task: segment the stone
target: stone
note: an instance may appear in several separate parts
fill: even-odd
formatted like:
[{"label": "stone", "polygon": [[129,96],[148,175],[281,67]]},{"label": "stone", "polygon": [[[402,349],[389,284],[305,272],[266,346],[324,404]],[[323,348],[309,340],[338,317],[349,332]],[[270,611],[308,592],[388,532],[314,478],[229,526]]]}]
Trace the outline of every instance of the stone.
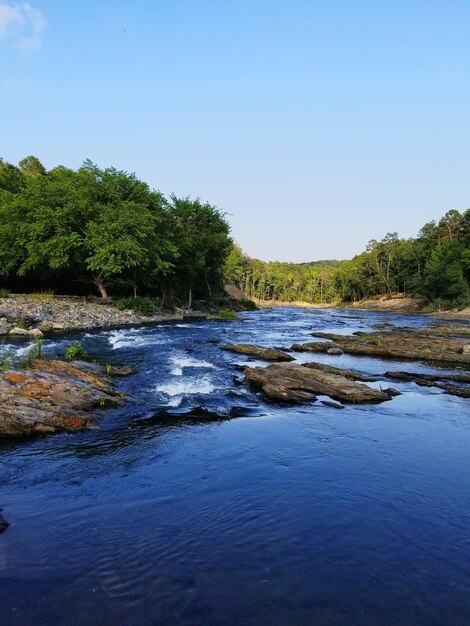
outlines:
[{"label": "stone", "polygon": [[465,398],[470,398],[470,386],[461,383],[470,383],[470,374],[425,374],[397,371],[389,371],[384,373],[384,377],[400,380],[412,382],[420,386],[427,387],[434,387],[439,388],[447,394]]},{"label": "stone", "polygon": [[111,383],[101,374],[94,372],[78,363],[71,363],[55,360],[43,360],[37,359],[32,362],[32,370],[17,370],[11,369],[0,373],[0,437],[13,437],[51,433],[59,431],[71,431],[87,427],[94,419],[93,408],[121,404],[121,400]]},{"label": "stone", "polygon": [[253,357],[262,360],[275,362],[290,361],[294,360],[293,357],[275,348],[267,348],[251,344],[243,344],[226,344],[224,347],[225,350]]},{"label": "stone", "polygon": [[121,366],[108,366],[104,369],[107,376],[114,377],[125,377],[133,375],[135,372],[135,370],[129,367]]},{"label": "stone", "polygon": [[315,362],[303,363],[303,367],[316,370],[320,370],[327,373],[334,374],[353,380],[364,382],[373,382],[377,380],[376,378],[366,375],[360,372],[338,368],[333,366]]},{"label": "stone", "polygon": [[470,352],[463,352],[468,343],[466,333],[470,331],[470,327],[458,325],[452,331],[452,324],[448,324],[437,329],[432,327],[423,329],[393,328],[387,331],[375,332],[367,332],[359,331],[352,335],[342,335],[320,332],[314,333],[315,337],[332,340],[333,343],[310,342],[303,344],[293,344],[292,349],[298,351],[327,351],[332,348],[338,348],[348,354],[368,355],[389,358],[412,359],[466,363],[470,363]]},{"label": "stone", "polygon": [[302,344],[296,343],[291,346],[291,350],[298,352],[312,352],[327,353],[332,347],[332,343],[326,341],[324,342],[307,342]]},{"label": "stone", "polygon": [[280,363],[270,365],[265,368],[259,367],[245,368],[245,379],[264,393],[271,400],[287,402],[302,402],[315,400],[317,395],[325,395],[340,402],[359,403],[373,403],[386,401],[391,399],[391,395],[385,390],[378,390],[361,383],[353,381],[345,376],[336,373],[332,373],[319,369],[314,369],[295,364]]},{"label": "stone", "polygon": [[30,332],[26,329],[25,329],[15,326],[9,331],[9,335],[12,336],[21,336],[28,337]]},{"label": "stone", "polygon": [[343,350],[340,348],[336,347],[332,347],[327,350],[327,354],[332,355],[340,355],[344,354]]},{"label": "stone", "polygon": [[35,339],[41,339],[43,336],[43,334],[41,330],[37,328],[36,328],[29,330],[29,336]]},{"label": "stone", "polygon": [[37,328],[43,333],[47,333],[52,331],[53,329],[53,322],[49,320],[45,320],[41,322],[40,323]]}]

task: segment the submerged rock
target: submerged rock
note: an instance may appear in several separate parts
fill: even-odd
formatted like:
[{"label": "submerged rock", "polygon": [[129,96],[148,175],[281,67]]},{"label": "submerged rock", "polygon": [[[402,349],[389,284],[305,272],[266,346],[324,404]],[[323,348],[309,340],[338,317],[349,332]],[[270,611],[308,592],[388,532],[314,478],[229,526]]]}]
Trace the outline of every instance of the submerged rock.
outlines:
[{"label": "submerged rock", "polygon": [[6,530],[9,526],[9,524],[1,514],[0,515],[0,534]]},{"label": "submerged rock", "polygon": [[62,430],[75,430],[86,427],[95,418],[89,409],[122,403],[111,383],[100,374],[87,367],[81,367],[81,363],[68,363],[56,360],[33,360],[31,370],[10,370],[0,373],[0,437],[31,435],[56,432]]},{"label": "submerged rock", "polygon": [[336,373],[332,373],[319,368],[311,368],[295,364],[274,364],[264,368],[258,367],[245,369],[245,379],[259,389],[263,391],[268,398],[273,400],[296,403],[315,400],[317,395],[325,395],[337,401],[353,403],[382,402],[390,399],[393,394],[390,390],[379,390],[371,388],[361,383],[356,382],[345,376]]},{"label": "submerged rock", "polygon": [[384,374],[384,377],[413,382],[420,386],[441,388],[447,394],[465,398],[470,398],[470,386],[457,383],[470,383],[470,375],[464,374],[440,374],[436,375],[432,374],[425,374],[397,371],[389,371]]},{"label": "submerged rock", "polygon": [[272,348],[267,348],[251,344],[226,344],[224,347],[225,350],[258,358],[260,360],[276,362],[285,362],[294,360],[293,357],[278,349]]}]

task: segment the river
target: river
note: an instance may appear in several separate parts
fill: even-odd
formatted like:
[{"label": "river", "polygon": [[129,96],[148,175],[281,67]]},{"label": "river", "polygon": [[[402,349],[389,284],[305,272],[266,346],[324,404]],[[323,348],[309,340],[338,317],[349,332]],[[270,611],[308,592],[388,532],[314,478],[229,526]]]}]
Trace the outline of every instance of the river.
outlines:
[{"label": "river", "polygon": [[[44,343],[48,354],[61,354],[72,340],[82,341],[91,357],[105,363],[134,366],[138,373],[116,383],[129,399],[123,407],[99,411],[95,430],[0,444],[0,505],[11,526],[0,537],[0,621],[2,626],[73,625],[312,625],[470,624],[470,401],[407,382],[392,383],[403,394],[379,405],[348,406],[342,411],[317,403],[289,408],[269,403],[237,381],[245,357],[223,351],[219,342],[249,342],[267,346],[285,346],[309,340],[312,330],[349,333],[386,321],[397,325],[422,326],[430,321],[425,317],[336,310],[307,310],[286,308],[243,313],[244,321],[186,323],[53,337]],[[315,360],[376,375],[392,369],[425,372],[441,371],[438,365],[363,357],[299,354],[299,361]]]}]

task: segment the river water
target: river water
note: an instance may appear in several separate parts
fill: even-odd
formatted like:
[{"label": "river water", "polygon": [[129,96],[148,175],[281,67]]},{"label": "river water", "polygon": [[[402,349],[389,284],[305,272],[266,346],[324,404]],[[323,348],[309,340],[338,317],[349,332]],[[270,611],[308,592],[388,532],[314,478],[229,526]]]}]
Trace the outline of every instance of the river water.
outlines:
[{"label": "river water", "polygon": [[[82,340],[91,357],[106,363],[133,365],[138,374],[118,381],[118,387],[130,397],[125,406],[100,412],[96,423],[99,429],[0,445],[0,505],[11,526],[0,538],[0,623],[4,625],[257,625],[359,625],[470,624],[470,414],[468,401],[410,383],[392,383],[403,394],[383,404],[352,406],[339,410],[316,403],[297,408],[273,405],[235,381],[246,358],[223,351],[215,340],[283,346],[310,339],[312,330],[349,333],[386,321],[396,325],[423,326],[428,318],[333,310],[276,309],[246,313],[243,321],[187,323],[55,337],[45,342],[47,352],[60,354],[72,340]],[[315,360],[376,375],[391,369],[425,372],[440,370],[437,364],[380,360],[376,358],[301,354],[300,361]]]}]

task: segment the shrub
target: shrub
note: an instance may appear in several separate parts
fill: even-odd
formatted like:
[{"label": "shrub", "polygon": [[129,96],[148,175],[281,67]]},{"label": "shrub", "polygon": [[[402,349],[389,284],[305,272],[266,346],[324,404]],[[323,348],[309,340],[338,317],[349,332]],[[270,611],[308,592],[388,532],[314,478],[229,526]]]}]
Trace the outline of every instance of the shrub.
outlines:
[{"label": "shrub", "polygon": [[257,310],[257,306],[253,300],[246,298],[244,298],[240,300],[240,306],[244,308],[243,309],[248,311],[253,310]]},{"label": "shrub", "polygon": [[232,320],[237,318],[236,312],[231,310],[225,309],[220,309],[219,312],[219,317],[225,320]]},{"label": "shrub", "polygon": [[4,288],[0,288],[0,298],[5,298],[3,299],[9,298],[10,292],[8,289]]},{"label": "shrub", "polygon": [[87,354],[83,346],[78,342],[73,342],[66,350],[64,355],[67,361],[87,361]]},{"label": "shrub", "polygon": [[145,297],[127,297],[119,300],[116,305],[119,311],[129,309],[146,316],[152,316],[155,312],[155,305],[153,301],[149,298]]}]

